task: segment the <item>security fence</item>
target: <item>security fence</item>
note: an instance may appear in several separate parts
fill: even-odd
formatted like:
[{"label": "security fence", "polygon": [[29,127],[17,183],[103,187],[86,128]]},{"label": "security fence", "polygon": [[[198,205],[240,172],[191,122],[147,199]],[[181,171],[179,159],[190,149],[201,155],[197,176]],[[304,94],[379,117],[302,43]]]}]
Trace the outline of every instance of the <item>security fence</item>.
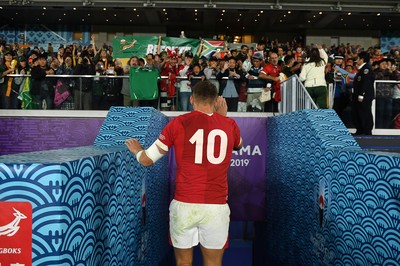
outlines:
[{"label": "security fence", "polygon": [[279,106],[279,111],[283,114],[287,113],[301,110],[306,109],[318,109],[317,105],[314,102],[302,83],[299,79],[297,75],[293,75],[286,80],[281,83],[281,90],[282,100]]}]

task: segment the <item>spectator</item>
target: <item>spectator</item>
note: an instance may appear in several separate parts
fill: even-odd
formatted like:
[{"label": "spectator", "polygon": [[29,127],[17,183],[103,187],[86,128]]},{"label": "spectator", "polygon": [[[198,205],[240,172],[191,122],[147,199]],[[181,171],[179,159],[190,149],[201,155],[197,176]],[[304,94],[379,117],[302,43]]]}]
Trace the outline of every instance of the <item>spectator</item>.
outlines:
[{"label": "spectator", "polygon": [[4,43],[1,39],[0,41],[0,65],[2,65],[4,61],[5,51],[6,53],[5,48],[5,41]]},{"label": "spectator", "polygon": [[192,70],[190,74],[189,72],[188,79],[190,81],[190,85],[192,89],[199,81],[203,81],[207,78],[206,77],[199,64],[197,63],[195,63],[192,68]]},{"label": "spectator", "polygon": [[[130,82],[129,78],[124,78],[122,82],[122,86],[121,93],[123,96],[123,105],[126,106],[139,106],[139,100],[133,100],[131,99],[130,90]],[[130,68],[133,67],[137,67],[139,64],[139,58],[136,56],[132,56],[128,61],[126,66],[123,69],[125,77],[130,75]]]},{"label": "spectator", "polygon": [[54,51],[54,49],[51,43],[48,43],[48,45],[47,50],[48,54],[53,55]]},{"label": "spectator", "polygon": [[[92,100],[93,78],[81,77],[77,82],[75,86],[74,95],[74,105],[77,110],[92,110]],[[89,55],[87,51],[83,51],[78,59],[77,66],[75,70],[75,75],[95,75],[95,66]]]},{"label": "spectator", "polygon": [[312,98],[319,108],[327,108],[327,87],[325,77],[325,67],[328,61],[328,57],[321,45],[317,45],[316,48],[312,48],[308,60],[304,65],[301,71],[300,76],[300,80],[304,81],[306,89]]},{"label": "spectator", "polygon": [[179,76],[178,56],[177,49],[175,50],[167,50],[167,57],[161,64],[162,71],[161,72],[161,76],[168,77],[162,79],[161,83],[160,104],[160,109],[163,111],[174,111],[176,108],[176,91],[175,87],[177,80],[176,76]]},{"label": "spectator", "polygon": [[190,111],[192,107],[191,106],[189,98],[192,93],[191,81],[187,79],[191,74],[192,76],[192,69],[193,55],[191,52],[187,52],[184,57],[184,62],[179,67],[179,76],[184,79],[180,79],[182,80],[178,83],[179,85],[179,102],[180,110],[183,111]]},{"label": "spectator", "polygon": [[236,67],[236,59],[232,56],[227,62],[225,61],[224,65],[220,72],[216,76],[220,83],[220,88],[219,95],[221,95],[225,98],[228,107],[228,111],[232,112],[236,112],[238,108],[238,101],[240,84],[244,78],[244,74],[241,70]]},{"label": "spectator", "polygon": [[384,55],[383,55],[381,50],[380,47],[375,47],[373,50],[373,55],[371,59],[371,62],[374,62],[382,60],[384,57]]},{"label": "spectator", "polygon": [[106,48],[104,47],[100,49],[100,52],[95,53],[95,56],[93,57],[93,61],[95,64],[99,61],[103,61],[103,63],[105,67],[105,69],[108,69],[108,65],[113,62],[113,59]]},{"label": "spectator", "polygon": [[350,121],[346,115],[345,111],[351,102],[353,87],[353,82],[356,72],[353,66],[349,61],[344,69],[338,66],[334,66],[334,70],[336,74],[337,79],[335,80],[335,84],[340,83],[340,88],[341,90],[339,96],[339,100],[335,94],[333,108],[344,123],[346,125],[350,125]]},{"label": "spectator", "polygon": [[264,40],[260,40],[257,44],[254,52],[261,52],[261,53],[263,56],[264,59],[264,54],[266,46],[266,44]]},{"label": "spectator", "polygon": [[295,58],[291,55],[286,55],[284,58],[284,65],[282,69],[282,73],[284,74],[286,78],[288,78],[297,73],[301,68],[301,64],[297,63],[295,65]]},{"label": "spectator", "polygon": [[93,78],[93,82],[92,101],[92,106],[94,110],[99,110],[103,109],[104,104],[103,101],[103,94],[104,84],[106,83],[106,79],[107,78],[101,77],[105,75],[104,63],[102,61],[98,61],[95,67],[95,74],[97,76]]},{"label": "spectator", "polygon": [[[75,82],[74,78],[67,77],[63,77],[58,79],[57,83],[62,84],[58,86],[63,86],[66,91],[67,89],[70,93],[69,97],[64,100],[59,106],[55,106],[56,108],[64,110],[71,110],[75,109],[74,100],[72,95],[73,91],[73,89],[75,86]],[[62,60],[61,65],[57,70],[56,75],[74,75],[75,70],[74,69],[73,64],[73,60],[71,56],[72,55],[67,55],[63,61]],[[55,94],[57,93],[56,91]]]},{"label": "spectator", "polygon": [[103,109],[108,110],[112,106],[122,106],[123,98],[121,93],[122,87],[122,79],[114,77],[123,75],[122,63],[118,60],[108,63],[108,67],[105,72],[105,74],[107,77],[105,80],[103,90]]},{"label": "spectator", "polygon": [[146,55],[146,60],[145,58],[146,63],[145,65],[149,67],[155,67],[154,55],[151,53],[150,53]]},{"label": "spectator", "polygon": [[[265,79],[259,79],[259,75],[262,70],[261,63],[262,65],[263,58],[262,54],[256,52],[253,56],[252,61],[252,65],[250,69],[247,73],[245,77],[247,78],[247,103],[246,110],[249,105],[256,106],[260,106],[260,111],[263,111],[263,105],[259,100],[260,95],[261,97],[261,93],[266,86],[266,84]],[[252,109],[248,109],[250,110],[254,110],[253,107]]]},{"label": "spectator", "polygon": [[241,45],[240,51],[236,56],[236,60],[241,60],[241,62],[244,62],[247,58],[248,60],[249,55],[248,54],[249,48],[248,46],[243,44],[244,45]]},{"label": "spectator", "polygon": [[299,46],[299,48],[298,46],[294,52],[294,56],[297,62],[298,61],[299,63],[298,58],[303,58],[305,56],[305,52],[303,50],[301,46]]},{"label": "spectator", "polygon": [[219,90],[219,83],[216,79],[216,77],[220,70],[219,71],[219,66],[218,61],[215,57],[211,57],[208,61],[208,66],[204,69],[204,73],[205,75],[207,80],[209,80],[216,88],[218,92]]},{"label": "spectator", "polygon": [[49,67],[47,63],[47,59],[45,55],[39,54],[36,60],[33,65],[31,72],[31,77],[32,81],[31,86],[31,95],[35,97],[36,103],[39,109],[52,109],[53,105],[53,100],[51,96],[53,88],[53,82],[48,79],[46,79],[46,75],[55,75],[54,70]]},{"label": "spectator", "polygon": [[[27,78],[28,77],[15,77],[13,80],[14,83],[11,104],[11,108],[14,109],[21,109],[21,101],[19,98],[23,88],[23,84]],[[20,59],[15,69],[14,74],[18,74],[25,75],[29,73],[30,73],[29,65],[28,64],[26,58],[22,57],[20,57]]]},{"label": "spectator", "polygon": [[347,91],[346,90],[346,86],[345,82],[342,82],[342,75],[346,75],[347,78],[348,73],[342,73],[344,61],[344,59],[343,55],[339,54],[338,54],[334,56],[333,72],[334,76],[334,97],[333,108],[341,119],[343,122],[344,120],[344,111],[350,100],[348,97]]},{"label": "spectator", "polygon": [[280,85],[280,80],[279,76],[281,72],[281,68],[278,64],[278,57],[277,53],[270,53],[270,57],[269,63],[265,65],[259,75],[259,78],[266,80],[266,83],[271,83],[272,87],[271,92],[273,96],[272,96],[270,101],[265,102],[264,110],[268,112],[277,112],[278,110],[278,104],[281,100]]},{"label": "spectator", "polygon": [[0,79],[0,109],[8,109],[11,107],[12,97],[13,78],[6,75],[13,74],[17,65],[17,61],[13,59],[13,53],[10,51],[5,51],[4,54],[3,58],[2,63],[0,66],[0,74],[1,72]]}]

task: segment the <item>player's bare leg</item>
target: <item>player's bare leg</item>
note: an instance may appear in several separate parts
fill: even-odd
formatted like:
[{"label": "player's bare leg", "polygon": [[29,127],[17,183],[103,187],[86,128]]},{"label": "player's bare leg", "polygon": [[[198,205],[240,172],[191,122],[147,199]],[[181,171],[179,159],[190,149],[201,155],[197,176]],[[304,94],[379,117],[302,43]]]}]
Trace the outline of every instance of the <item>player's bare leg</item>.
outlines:
[{"label": "player's bare leg", "polygon": [[178,248],[174,248],[175,257],[176,263],[177,266],[192,266],[193,260],[193,248],[183,249]]},{"label": "player's bare leg", "polygon": [[207,249],[201,245],[200,244],[203,257],[203,265],[206,266],[222,266],[222,262],[223,256],[225,249]]}]

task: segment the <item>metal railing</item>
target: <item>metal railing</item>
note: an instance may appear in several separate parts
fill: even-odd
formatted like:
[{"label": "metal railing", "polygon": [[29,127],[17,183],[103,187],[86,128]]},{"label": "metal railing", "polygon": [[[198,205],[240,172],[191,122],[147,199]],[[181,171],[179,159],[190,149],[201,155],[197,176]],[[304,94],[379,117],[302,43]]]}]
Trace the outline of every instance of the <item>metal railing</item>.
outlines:
[{"label": "metal railing", "polygon": [[[372,111],[374,118],[374,129],[393,129],[399,125],[400,119],[396,116],[400,116],[400,81],[388,80],[376,80],[374,84],[375,92],[376,97],[372,107]],[[398,120],[396,124],[396,119]]]},{"label": "metal railing", "polygon": [[281,96],[282,100],[279,106],[279,113],[284,114],[291,112],[293,112],[305,109],[318,109],[317,105],[314,102],[301,81],[299,79],[297,75],[293,75],[286,80],[281,83]]},{"label": "metal railing", "polygon": [[[46,75],[45,79],[52,84],[52,88],[50,85],[48,95],[53,95],[54,86],[56,85],[57,80],[68,81],[72,81],[73,85],[69,90],[73,91],[74,97],[75,99],[76,93],[82,94],[83,90],[83,81],[86,80],[91,79],[92,83],[92,88],[89,89],[90,94],[95,94],[94,82],[97,82],[97,85],[106,84],[109,79],[129,80],[131,76],[127,75],[122,76],[105,74],[99,75],[64,75],[66,74],[59,75],[53,74],[55,75]],[[67,105],[67,110],[73,110],[71,109],[82,110],[83,108],[82,97],[80,96],[78,101],[73,101],[73,105]],[[26,79],[31,79],[31,74],[8,74],[7,76],[15,79],[17,78],[25,80]],[[183,80],[188,80],[188,77],[184,76],[175,76],[176,80],[179,82]],[[157,101],[153,107],[160,109],[160,96]],[[104,108],[100,107],[96,107],[93,103],[93,107],[88,110],[103,110]],[[102,99],[93,97],[92,102],[94,103]],[[160,76],[160,79],[166,80],[170,76]],[[118,95],[121,95],[122,84],[118,84],[121,85]],[[178,92],[175,97],[173,97],[176,102],[178,98]],[[32,108],[32,109],[43,109],[40,106]],[[32,104],[36,100],[30,96]],[[193,77],[193,79],[201,79],[201,77]],[[212,76],[211,80],[216,80],[216,78]],[[53,104],[51,104],[51,109],[55,108]],[[8,108],[14,109],[18,109],[20,108],[10,107]],[[54,97],[47,101],[52,102]],[[229,79],[228,77],[224,77],[221,79]],[[121,99],[119,104],[123,104]],[[96,92],[99,93],[106,93],[104,91],[102,92]],[[31,108],[22,108],[23,109],[31,109]],[[20,93],[20,95],[22,91],[22,87]],[[65,107],[61,107],[62,110]],[[20,99],[23,97],[19,97]]]}]

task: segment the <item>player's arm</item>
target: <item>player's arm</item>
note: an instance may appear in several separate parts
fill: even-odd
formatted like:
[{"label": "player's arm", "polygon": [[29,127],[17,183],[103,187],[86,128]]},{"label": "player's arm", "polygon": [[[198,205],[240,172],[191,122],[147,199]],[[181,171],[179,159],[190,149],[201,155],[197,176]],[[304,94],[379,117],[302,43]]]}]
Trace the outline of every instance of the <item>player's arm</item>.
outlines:
[{"label": "player's arm", "polygon": [[165,155],[168,151],[161,149],[159,143],[158,145],[159,140],[156,140],[146,151],[138,141],[137,139],[126,139],[125,144],[132,153],[135,154],[136,158],[137,158],[138,162],[144,166],[150,166],[160,159],[163,155]]}]

